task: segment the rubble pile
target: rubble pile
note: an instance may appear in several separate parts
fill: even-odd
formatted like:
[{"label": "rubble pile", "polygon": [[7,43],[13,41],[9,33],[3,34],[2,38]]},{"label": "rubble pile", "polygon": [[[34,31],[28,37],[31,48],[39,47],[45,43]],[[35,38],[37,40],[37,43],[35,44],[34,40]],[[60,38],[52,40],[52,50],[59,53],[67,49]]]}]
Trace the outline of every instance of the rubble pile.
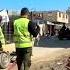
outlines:
[{"label": "rubble pile", "polygon": [[66,56],[68,57],[60,57],[55,60],[47,61],[40,61],[32,65],[30,70],[70,70],[70,57]]}]

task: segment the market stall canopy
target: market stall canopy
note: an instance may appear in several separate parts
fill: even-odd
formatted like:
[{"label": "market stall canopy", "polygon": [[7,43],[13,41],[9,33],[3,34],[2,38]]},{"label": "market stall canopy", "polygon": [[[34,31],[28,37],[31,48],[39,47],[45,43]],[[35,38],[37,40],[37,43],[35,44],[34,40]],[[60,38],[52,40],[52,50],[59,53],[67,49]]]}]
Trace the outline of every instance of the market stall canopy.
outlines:
[{"label": "market stall canopy", "polygon": [[49,21],[47,21],[47,24],[50,25],[55,25],[55,24]]},{"label": "market stall canopy", "polygon": [[0,16],[2,16],[2,20],[1,23],[8,22],[9,22],[9,17],[7,11],[8,10],[1,10],[0,12]]}]

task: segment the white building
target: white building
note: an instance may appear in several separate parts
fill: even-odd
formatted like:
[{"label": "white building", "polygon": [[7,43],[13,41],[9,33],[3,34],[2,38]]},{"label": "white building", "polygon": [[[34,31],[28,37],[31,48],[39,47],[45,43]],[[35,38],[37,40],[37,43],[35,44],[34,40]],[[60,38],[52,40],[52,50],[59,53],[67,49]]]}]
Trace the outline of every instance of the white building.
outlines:
[{"label": "white building", "polygon": [[64,23],[68,23],[68,16],[65,12],[55,11],[48,11],[47,14],[46,18],[48,21],[55,22]]}]

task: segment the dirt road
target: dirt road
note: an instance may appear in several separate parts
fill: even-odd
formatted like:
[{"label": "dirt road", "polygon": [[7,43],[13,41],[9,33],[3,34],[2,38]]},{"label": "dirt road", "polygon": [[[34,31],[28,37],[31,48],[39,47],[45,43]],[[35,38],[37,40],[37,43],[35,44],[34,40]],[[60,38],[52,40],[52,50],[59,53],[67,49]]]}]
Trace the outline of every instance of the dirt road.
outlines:
[{"label": "dirt road", "polygon": [[[34,47],[33,50],[32,61],[32,65],[30,69],[31,70],[49,70],[51,69],[46,69],[45,64],[47,61],[51,61],[59,58],[60,57],[65,56],[69,56],[70,54],[70,48],[67,49],[63,48],[46,48]],[[10,64],[6,70],[17,70],[17,66],[14,62],[13,64]],[[43,65],[44,67],[41,69],[40,69]]]},{"label": "dirt road", "polygon": [[[40,70],[40,67],[44,65],[45,66],[45,62],[55,60],[59,58],[60,57],[66,56],[70,56],[70,48],[58,48],[54,47],[56,48],[53,48],[49,47],[51,48],[47,47],[47,44],[46,47],[33,47],[32,60],[32,64],[30,70]],[[17,70],[17,66],[14,62],[13,64],[11,63],[10,63],[7,69],[3,69],[6,70]],[[6,50],[9,50],[11,53],[13,49],[15,51],[14,47],[15,48],[14,44],[12,44],[3,48]],[[10,50],[9,48],[10,46]],[[42,70],[44,70],[43,68]],[[48,70],[47,68],[46,70]],[[11,51],[11,49],[12,49],[12,50]],[[46,67],[44,67],[44,68],[45,68]],[[2,69],[1,68],[1,70],[2,70]]]}]

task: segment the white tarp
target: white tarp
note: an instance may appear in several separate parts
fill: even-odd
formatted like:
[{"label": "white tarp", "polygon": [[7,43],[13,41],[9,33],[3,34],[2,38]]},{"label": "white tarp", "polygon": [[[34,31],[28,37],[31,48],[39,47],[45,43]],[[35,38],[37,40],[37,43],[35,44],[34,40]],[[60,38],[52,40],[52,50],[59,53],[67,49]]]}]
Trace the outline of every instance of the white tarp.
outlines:
[{"label": "white tarp", "polygon": [[47,24],[50,25],[54,25],[54,23],[47,21]]},{"label": "white tarp", "polygon": [[0,13],[0,14],[2,17],[2,22],[1,20],[2,23],[7,22],[9,22],[9,18],[6,10],[2,10]]}]

